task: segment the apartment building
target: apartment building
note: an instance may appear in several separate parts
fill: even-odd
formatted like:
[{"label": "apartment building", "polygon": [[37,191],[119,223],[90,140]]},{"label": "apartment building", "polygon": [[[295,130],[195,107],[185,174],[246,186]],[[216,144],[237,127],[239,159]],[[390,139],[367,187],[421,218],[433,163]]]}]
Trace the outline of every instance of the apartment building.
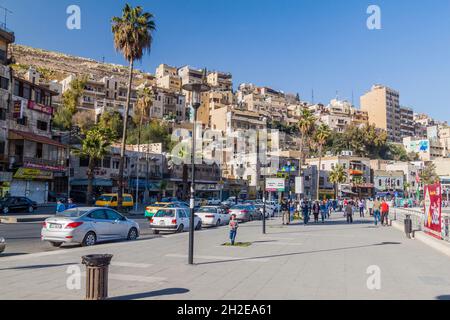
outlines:
[{"label": "apartment building", "polygon": [[412,108],[404,107],[400,107],[400,132],[402,137],[408,137],[415,136],[415,135],[414,113]]},{"label": "apartment building", "polygon": [[208,73],[207,77],[207,81],[208,85],[210,85],[213,90],[224,91],[233,91],[232,73],[219,72],[217,71],[213,71]]},{"label": "apartment building", "polygon": [[161,88],[175,92],[181,92],[182,81],[180,76],[178,74],[178,68],[164,64],[162,64],[157,67],[155,75],[156,79],[156,85]]},{"label": "apartment building", "polygon": [[159,119],[174,120],[177,122],[185,121],[185,120],[189,119],[190,113],[186,106],[185,96],[181,93],[160,88],[154,88],[154,99],[152,107],[150,109],[150,117]]},{"label": "apartment building", "polygon": [[387,131],[389,141],[394,142],[401,143],[404,136],[402,134],[401,118],[402,114],[399,99],[400,99],[399,92],[383,85],[374,85],[371,90],[361,97],[360,102],[362,111],[366,111],[368,115],[369,124],[373,124],[378,128]]},{"label": "apartment building", "polygon": [[[320,170],[321,170],[321,178],[319,182],[319,191],[324,194],[329,194],[330,186],[333,186],[329,181],[329,174],[337,165],[341,165],[348,172],[347,181],[339,186],[340,193],[344,196],[350,197],[353,196],[358,196],[369,197],[373,195],[373,183],[371,183],[371,174],[370,159],[348,155],[339,155],[337,156],[326,156],[322,158]],[[317,172],[319,164],[319,159],[317,158],[306,159],[306,163],[310,166],[309,177],[305,176],[305,194],[308,184],[310,189],[309,194],[314,198],[316,195],[315,187],[317,186]]]},{"label": "apartment building", "polygon": [[317,109],[316,115],[321,123],[328,125],[334,131],[342,133],[348,126],[353,124],[359,126],[364,125],[368,123],[368,116],[367,112],[359,110],[354,107],[347,101],[341,101],[336,99],[332,99],[327,107]]},{"label": "apartment building", "polygon": [[414,137],[407,137],[403,139],[403,144],[405,148],[408,153],[417,153],[421,161],[430,161],[434,160],[438,158],[444,157],[445,153],[445,149],[440,143],[440,141],[433,139],[422,139]]},{"label": "apartment building", "polygon": [[[423,162],[400,162],[394,161],[386,165],[386,170],[391,172],[400,171],[403,173],[403,180],[406,191],[411,194],[415,192],[419,188],[419,183],[417,182],[417,178],[423,168]],[[375,183],[376,185],[376,181],[374,179]]]},{"label": "apartment building", "polygon": [[374,184],[376,196],[385,196],[389,194],[393,196],[397,193],[401,196],[403,195],[404,187],[404,175],[403,171],[394,171],[374,170]]}]

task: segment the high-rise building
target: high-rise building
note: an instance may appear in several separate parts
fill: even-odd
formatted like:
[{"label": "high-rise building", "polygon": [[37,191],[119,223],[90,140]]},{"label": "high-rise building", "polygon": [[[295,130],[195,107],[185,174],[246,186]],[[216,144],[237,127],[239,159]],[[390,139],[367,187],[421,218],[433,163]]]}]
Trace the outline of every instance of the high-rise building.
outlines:
[{"label": "high-rise building", "polygon": [[382,129],[387,131],[389,141],[394,142],[401,143],[403,138],[402,133],[402,124],[401,113],[402,113],[399,101],[399,92],[382,85],[374,85],[371,90],[362,96],[360,100],[362,110],[367,112],[369,117],[369,124],[374,124],[377,128]]}]

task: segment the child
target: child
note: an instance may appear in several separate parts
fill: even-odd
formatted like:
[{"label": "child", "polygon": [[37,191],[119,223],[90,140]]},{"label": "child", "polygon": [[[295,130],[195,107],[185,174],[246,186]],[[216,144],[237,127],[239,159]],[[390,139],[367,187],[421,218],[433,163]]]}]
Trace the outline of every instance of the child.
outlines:
[{"label": "child", "polygon": [[64,212],[66,209],[64,204],[59,200],[57,202],[56,212],[59,213]]},{"label": "child", "polygon": [[230,229],[230,237],[231,245],[234,246],[235,244],[236,234],[237,236],[238,223],[236,219],[236,215],[232,215],[231,218],[229,225]]}]

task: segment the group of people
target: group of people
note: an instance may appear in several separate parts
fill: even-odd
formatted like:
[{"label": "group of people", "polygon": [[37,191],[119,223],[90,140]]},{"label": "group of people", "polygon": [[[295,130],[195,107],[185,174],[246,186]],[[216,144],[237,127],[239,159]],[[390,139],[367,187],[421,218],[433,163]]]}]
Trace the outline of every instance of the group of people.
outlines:
[{"label": "group of people", "polygon": [[389,212],[390,206],[386,200],[386,199],[375,198],[375,199],[370,198],[368,199],[356,199],[344,200],[344,216],[347,220],[347,223],[353,223],[353,217],[355,212],[359,212],[360,217],[364,219],[366,213],[367,211],[369,215],[374,217],[374,222],[377,227],[379,222],[383,226],[387,226],[389,218]]},{"label": "group of people", "polygon": [[67,202],[67,204],[65,204],[60,200],[57,201],[56,212],[59,213],[64,212],[64,211],[69,209],[76,208],[77,206],[73,201],[72,197],[71,199],[70,197]]}]

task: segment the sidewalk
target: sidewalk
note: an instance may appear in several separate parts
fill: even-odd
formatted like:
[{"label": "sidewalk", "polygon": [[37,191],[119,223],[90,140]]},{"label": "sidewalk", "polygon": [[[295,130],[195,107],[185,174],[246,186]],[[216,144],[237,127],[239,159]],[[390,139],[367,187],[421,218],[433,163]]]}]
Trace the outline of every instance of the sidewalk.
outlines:
[{"label": "sidewalk", "polygon": [[[404,236],[391,227],[375,228],[368,218],[349,226],[339,214],[325,224],[281,226],[281,219],[267,221],[267,235],[262,234],[261,220],[244,224],[239,227],[237,242],[252,242],[250,247],[223,247],[228,237],[228,227],[204,230],[195,233],[195,266],[187,265],[188,233],[165,236],[156,239],[131,242],[112,243],[89,248],[62,249],[58,251],[28,255],[1,257],[0,278],[0,299],[52,299],[84,299],[85,278],[81,277],[81,289],[69,290],[66,284],[73,269],[67,269],[72,266],[78,266],[84,275],[85,268],[80,264],[83,254],[109,253],[114,255],[109,277],[110,297],[118,299],[207,299],[216,300],[227,299],[236,300],[273,299],[277,300],[296,299],[434,299],[450,292],[450,270],[442,267],[450,262],[449,258],[434,251],[419,242],[406,240]],[[377,265],[381,269],[382,285],[381,290],[369,290],[367,286],[368,266]]]}]

